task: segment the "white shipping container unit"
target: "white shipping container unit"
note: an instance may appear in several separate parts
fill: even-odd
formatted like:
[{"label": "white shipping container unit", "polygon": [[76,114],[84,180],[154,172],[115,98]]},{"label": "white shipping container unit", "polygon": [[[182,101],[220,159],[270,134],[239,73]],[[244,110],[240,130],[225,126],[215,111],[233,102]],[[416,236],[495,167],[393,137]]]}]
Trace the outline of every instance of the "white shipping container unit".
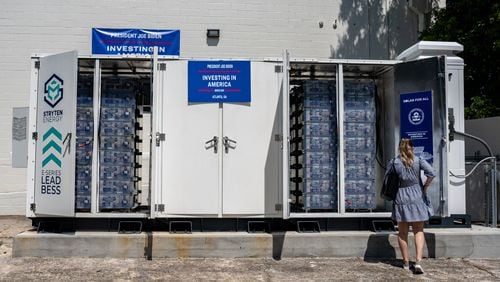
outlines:
[{"label": "white shipping container unit", "polygon": [[[465,213],[465,183],[450,176],[449,171],[460,175],[465,171],[463,139],[450,140],[448,133],[448,113],[453,112],[456,130],[463,131],[463,61],[454,54],[462,50],[461,44],[447,42],[420,42],[402,53],[397,60],[374,60],[298,59],[284,51],[283,58],[250,61],[250,102],[189,102],[189,63],[194,59],[147,57],[92,57],[78,58],[76,52],[33,57],[29,127],[32,138],[29,148],[27,216],[31,218],[60,217],[93,218],[281,218],[389,218],[392,206],[378,195],[388,159],[396,156],[401,127],[400,110],[401,94],[427,92],[431,95],[430,110],[417,109],[418,122],[425,117],[432,119],[430,131],[432,152],[416,151],[423,158],[431,157],[437,176],[428,192],[436,214],[441,217]],[[232,63],[233,59],[221,59],[216,62]]]}]

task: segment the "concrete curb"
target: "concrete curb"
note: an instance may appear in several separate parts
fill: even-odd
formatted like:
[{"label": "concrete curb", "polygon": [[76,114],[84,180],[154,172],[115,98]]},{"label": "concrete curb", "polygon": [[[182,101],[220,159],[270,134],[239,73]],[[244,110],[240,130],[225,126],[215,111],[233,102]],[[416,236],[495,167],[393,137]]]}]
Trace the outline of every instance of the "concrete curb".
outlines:
[{"label": "concrete curb", "polygon": [[100,258],[105,257],[132,258],[143,257],[146,238],[146,234],[120,234],[108,232],[88,232],[62,233],[39,233],[32,231],[28,231],[17,235],[14,238],[12,256],[15,257],[83,257]]},{"label": "concrete curb", "polygon": [[[366,231],[338,231],[315,233],[279,232],[272,233],[216,232],[185,234],[173,234],[166,232],[152,232],[152,258],[250,258],[268,257],[279,258],[316,257],[353,257],[376,258],[400,258],[396,233],[377,233]],[[147,249],[148,239],[146,234],[120,234],[109,232],[80,232],[61,234],[38,233],[29,230],[14,237],[13,250],[13,257],[101,257],[134,258],[144,257]],[[498,258],[500,254],[500,230],[488,228],[479,227],[470,229],[426,229],[426,241],[425,256],[433,258]],[[413,236],[409,235],[409,250],[413,253]]]}]

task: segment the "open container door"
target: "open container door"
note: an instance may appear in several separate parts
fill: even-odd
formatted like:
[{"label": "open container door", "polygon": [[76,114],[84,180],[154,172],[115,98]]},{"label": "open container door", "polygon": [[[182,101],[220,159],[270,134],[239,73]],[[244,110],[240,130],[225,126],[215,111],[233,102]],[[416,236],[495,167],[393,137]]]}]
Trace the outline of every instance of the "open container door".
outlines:
[{"label": "open container door", "polygon": [[74,216],[75,210],[75,142],[76,120],[77,74],[77,51],[62,53],[39,58],[39,65],[36,110],[36,129],[34,133],[35,152],[33,185],[34,189],[34,200],[29,206],[36,216],[42,215],[57,216]]},{"label": "open container door", "polygon": [[284,50],[283,55],[283,76],[281,90],[282,119],[282,134],[283,140],[281,153],[282,151],[282,190],[282,215],[283,219],[288,219],[290,216],[290,209],[289,205],[290,199],[290,163],[289,159],[290,137],[290,119],[289,113],[290,109],[289,98],[289,78],[290,80],[289,73],[290,69],[289,60],[289,54],[288,50]]},{"label": "open container door", "polygon": [[428,161],[434,167],[437,175],[428,190],[428,195],[433,207],[435,216],[447,216],[447,194],[448,176],[446,143],[448,134],[446,124],[447,109],[446,104],[446,83],[445,76],[446,56],[441,56],[395,64],[395,92],[400,99],[393,102],[399,104],[399,114],[397,119],[400,123],[400,137],[411,137],[415,148],[415,154]]}]

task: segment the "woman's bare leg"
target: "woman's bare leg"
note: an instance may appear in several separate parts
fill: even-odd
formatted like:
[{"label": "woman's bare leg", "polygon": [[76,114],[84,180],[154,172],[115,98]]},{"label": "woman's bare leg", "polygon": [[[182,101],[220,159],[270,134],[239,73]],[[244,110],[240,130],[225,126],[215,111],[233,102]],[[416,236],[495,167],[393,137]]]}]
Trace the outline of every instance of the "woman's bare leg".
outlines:
[{"label": "woman's bare leg", "polygon": [[408,240],[408,238],[409,224],[406,222],[399,222],[398,225],[399,234],[398,235],[398,242],[401,253],[402,255],[404,265],[408,265],[409,261]]},{"label": "woman's bare leg", "polygon": [[422,260],[425,241],[424,230],[423,232],[424,226],[424,222],[413,222],[412,225],[412,229],[415,239],[416,259],[416,263],[418,263]]}]

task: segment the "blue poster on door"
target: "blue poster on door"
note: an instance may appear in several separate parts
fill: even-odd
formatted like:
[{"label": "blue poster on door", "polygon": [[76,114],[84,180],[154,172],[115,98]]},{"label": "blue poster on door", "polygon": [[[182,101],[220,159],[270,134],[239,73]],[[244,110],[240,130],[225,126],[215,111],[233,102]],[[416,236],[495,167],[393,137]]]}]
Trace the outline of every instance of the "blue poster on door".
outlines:
[{"label": "blue poster on door", "polygon": [[251,102],[251,86],[250,61],[188,61],[188,102],[193,103],[214,103],[227,102],[246,103]]},{"label": "blue poster on door", "polygon": [[432,164],[433,160],[433,137],[432,96],[432,91],[422,91],[424,92],[406,93],[400,94],[400,134],[401,138],[411,138],[414,146],[414,153]]}]

